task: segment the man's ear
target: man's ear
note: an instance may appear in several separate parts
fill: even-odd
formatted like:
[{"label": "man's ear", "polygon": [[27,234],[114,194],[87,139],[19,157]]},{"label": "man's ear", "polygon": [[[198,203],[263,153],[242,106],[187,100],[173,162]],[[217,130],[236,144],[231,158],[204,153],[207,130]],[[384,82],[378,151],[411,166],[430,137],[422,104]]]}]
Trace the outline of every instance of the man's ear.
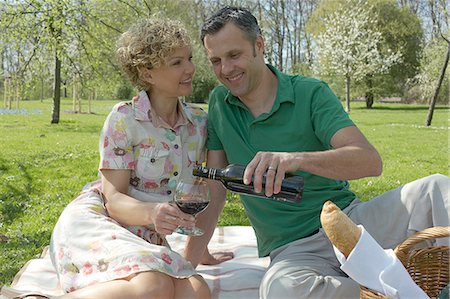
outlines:
[{"label": "man's ear", "polygon": [[262,36],[263,35],[259,35],[256,37],[255,44],[255,50],[260,53],[264,54],[264,40]]},{"label": "man's ear", "polygon": [[142,67],[138,68],[139,75],[142,81],[149,82],[147,83],[154,84],[153,78],[153,74],[151,70],[152,69],[150,69],[146,67]]},{"label": "man's ear", "polygon": [[256,37],[255,43],[256,51],[263,53],[264,51],[264,39],[261,34],[257,34],[259,35]]}]

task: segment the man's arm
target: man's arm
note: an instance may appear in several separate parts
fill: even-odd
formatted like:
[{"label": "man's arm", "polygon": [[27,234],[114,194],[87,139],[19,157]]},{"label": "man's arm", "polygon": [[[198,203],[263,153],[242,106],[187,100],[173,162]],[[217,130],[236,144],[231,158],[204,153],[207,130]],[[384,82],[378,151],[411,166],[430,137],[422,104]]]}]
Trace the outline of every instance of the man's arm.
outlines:
[{"label": "man's arm", "polygon": [[372,146],[361,132],[356,126],[350,126],[341,129],[335,133],[331,140],[332,149],[326,151],[310,152],[294,152],[290,153],[276,152],[258,152],[246,168],[244,179],[244,183],[250,183],[252,175],[254,174],[254,187],[256,192],[260,192],[262,188],[262,175],[267,172],[266,181],[266,188],[265,192],[267,196],[277,193],[281,190],[281,182],[284,177],[286,172],[303,171],[329,178],[339,180],[348,180],[380,175],[382,171],[382,160],[376,149]]},{"label": "man's arm", "polygon": [[[196,225],[204,230],[204,235],[197,237],[189,237],[186,246],[184,254],[187,260],[188,260],[196,267],[202,260],[205,250],[210,239],[213,234],[220,214],[225,204],[226,190],[219,181],[208,180],[208,184],[210,188],[211,200],[206,210],[199,214],[197,217]],[[207,166],[215,168],[224,168],[228,164],[225,152],[222,150],[208,151],[207,158]]]}]

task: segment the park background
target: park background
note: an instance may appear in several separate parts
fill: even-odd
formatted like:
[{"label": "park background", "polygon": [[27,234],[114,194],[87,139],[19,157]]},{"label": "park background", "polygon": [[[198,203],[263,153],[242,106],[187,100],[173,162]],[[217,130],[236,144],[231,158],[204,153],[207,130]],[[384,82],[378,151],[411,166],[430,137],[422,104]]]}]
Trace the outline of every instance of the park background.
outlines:
[{"label": "park background", "polygon": [[[129,100],[136,91],[127,83],[114,60],[114,46],[118,36],[137,20],[153,14],[181,20],[192,35],[197,72],[194,81],[194,94],[184,100],[197,103],[207,109],[207,94],[218,83],[206,58],[198,37],[201,24],[213,11],[226,4],[246,6],[257,16],[266,42],[266,61],[288,73],[298,73],[322,79],[330,84],[357,125],[380,152],[384,163],[384,173],[379,177],[350,181],[352,189],[362,200],[368,200],[379,194],[418,178],[435,173],[449,174],[449,76],[446,70],[450,54],[449,0],[261,0],[257,1],[173,0],[2,0],[0,4],[0,94],[3,104],[0,108],[0,286],[11,282],[15,274],[26,261],[37,256],[49,242],[52,229],[61,211],[79,192],[85,184],[97,178],[99,133],[104,120],[114,104],[121,100]],[[250,225],[236,194],[229,193],[227,203],[218,225]]]}]

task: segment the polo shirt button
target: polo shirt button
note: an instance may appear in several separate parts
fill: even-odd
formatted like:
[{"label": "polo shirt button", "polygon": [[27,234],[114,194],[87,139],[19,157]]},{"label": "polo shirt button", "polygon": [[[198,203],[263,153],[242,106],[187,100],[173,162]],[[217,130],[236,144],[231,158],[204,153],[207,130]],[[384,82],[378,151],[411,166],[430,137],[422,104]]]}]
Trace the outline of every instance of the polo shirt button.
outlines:
[{"label": "polo shirt button", "polygon": [[173,174],[175,176],[179,175],[177,174],[179,173],[175,171]]},{"label": "polo shirt button", "polygon": [[175,144],[174,147],[176,149],[178,149],[179,148],[178,144]]},{"label": "polo shirt button", "polygon": [[153,158],[151,158],[150,162],[153,163],[155,162],[155,159]]},{"label": "polo shirt button", "polygon": [[173,192],[171,190],[167,190],[167,194],[169,195]]}]

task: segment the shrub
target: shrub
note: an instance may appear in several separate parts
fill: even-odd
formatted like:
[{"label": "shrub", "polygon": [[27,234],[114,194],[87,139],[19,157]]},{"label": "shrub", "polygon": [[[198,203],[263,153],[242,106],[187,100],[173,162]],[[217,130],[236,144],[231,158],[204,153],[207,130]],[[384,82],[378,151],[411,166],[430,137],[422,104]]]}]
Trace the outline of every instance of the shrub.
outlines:
[{"label": "shrub", "polygon": [[130,100],[131,97],[133,92],[133,88],[131,86],[124,84],[118,87],[116,95],[119,100]]}]

